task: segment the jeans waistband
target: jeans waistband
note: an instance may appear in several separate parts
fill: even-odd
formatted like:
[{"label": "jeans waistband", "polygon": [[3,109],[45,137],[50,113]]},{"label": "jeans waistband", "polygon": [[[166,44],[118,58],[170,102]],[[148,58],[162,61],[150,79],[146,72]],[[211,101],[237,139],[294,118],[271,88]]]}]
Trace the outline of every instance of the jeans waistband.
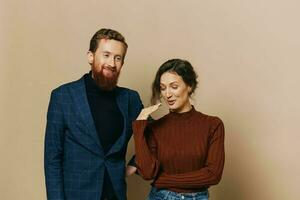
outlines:
[{"label": "jeans waistband", "polygon": [[180,193],[169,190],[163,189],[158,189],[154,187],[152,187],[150,194],[151,196],[151,193],[154,194],[156,193],[157,194],[160,196],[169,197],[174,197],[182,199],[186,199],[184,198],[190,199],[188,198],[195,199],[205,197],[209,198],[207,197],[209,196],[207,188],[204,188],[203,191],[190,193]]}]

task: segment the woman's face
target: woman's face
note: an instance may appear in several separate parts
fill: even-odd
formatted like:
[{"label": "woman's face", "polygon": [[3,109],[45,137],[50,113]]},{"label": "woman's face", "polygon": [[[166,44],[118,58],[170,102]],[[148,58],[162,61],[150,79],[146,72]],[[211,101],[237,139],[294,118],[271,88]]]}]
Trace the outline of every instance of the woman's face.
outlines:
[{"label": "woman's face", "polygon": [[181,76],[180,76],[175,72],[166,72],[161,76],[160,81],[160,91],[163,98],[171,111],[179,113],[188,111],[191,109],[191,105],[189,99],[189,92],[191,91],[191,87],[186,84],[183,80]]}]

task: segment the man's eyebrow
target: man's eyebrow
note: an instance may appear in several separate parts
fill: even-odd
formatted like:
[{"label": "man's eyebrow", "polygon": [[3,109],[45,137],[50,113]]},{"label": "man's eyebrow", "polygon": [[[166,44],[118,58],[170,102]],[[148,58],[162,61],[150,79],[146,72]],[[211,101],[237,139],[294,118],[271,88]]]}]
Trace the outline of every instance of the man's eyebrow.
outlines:
[{"label": "man's eyebrow", "polygon": [[[106,54],[107,53],[108,54],[112,54],[112,52],[105,50],[100,52]],[[113,56],[118,56],[122,57],[124,56],[120,54],[116,54]]]},{"label": "man's eyebrow", "polygon": [[102,53],[112,53],[109,51],[102,51]]}]

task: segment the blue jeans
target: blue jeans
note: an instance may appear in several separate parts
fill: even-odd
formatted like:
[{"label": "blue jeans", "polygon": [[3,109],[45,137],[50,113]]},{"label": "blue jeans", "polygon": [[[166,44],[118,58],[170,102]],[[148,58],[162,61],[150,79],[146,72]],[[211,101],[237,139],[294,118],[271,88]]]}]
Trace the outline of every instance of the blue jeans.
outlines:
[{"label": "blue jeans", "polygon": [[193,193],[178,193],[168,190],[159,190],[154,187],[153,186],[147,198],[147,200],[208,200],[209,196],[207,189],[206,191],[205,191]]}]

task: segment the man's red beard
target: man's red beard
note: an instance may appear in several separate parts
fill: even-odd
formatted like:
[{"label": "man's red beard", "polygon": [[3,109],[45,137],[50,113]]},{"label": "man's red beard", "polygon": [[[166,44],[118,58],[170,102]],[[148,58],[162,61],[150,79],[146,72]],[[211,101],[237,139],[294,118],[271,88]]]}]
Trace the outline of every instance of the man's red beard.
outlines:
[{"label": "man's red beard", "polygon": [[92,65],[92,69],[93,77],[97,85],[102,89],[108,91],[112,90],[116,87],[118,80],[118,79],[120,72],[117,72],[116,69],[111,69],[114,70],[110,72],[113,74],[109,77],[106,76],[103,72],[104,66],[102,66],[100,71],[97,71]]}]

